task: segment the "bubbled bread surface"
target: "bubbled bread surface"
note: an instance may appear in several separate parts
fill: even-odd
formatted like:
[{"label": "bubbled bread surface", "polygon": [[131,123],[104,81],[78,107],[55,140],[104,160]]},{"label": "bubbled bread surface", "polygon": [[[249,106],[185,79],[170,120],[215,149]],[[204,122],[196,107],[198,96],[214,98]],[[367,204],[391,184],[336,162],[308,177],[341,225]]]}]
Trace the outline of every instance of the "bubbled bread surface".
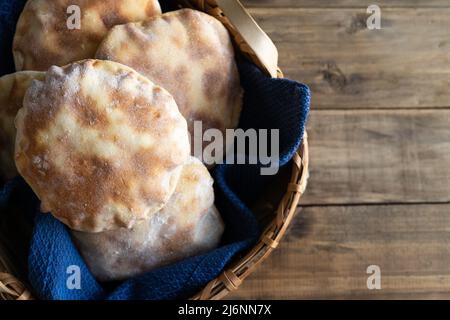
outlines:
[{"label": "bubbled bread surface", "polygon": [[184,9],[153,17],[146,21],[125,24],[112,28],[96,53],[96,58],[115,61],[131,66],[157,84],[168,90],[174,97],[183,115],[187,120],[191,137],[202,140],[202,136],[194,136],[194,121],[201,121],[203,130],[212,129],[217,129],[224,133],[226,129],[232,129],[237,127],[241,111],[243,90],[241,86],[233,47],[228,33],[225,27],[215,18],[199,11],[188,9]]},{"label": "bubbled bread surface", "polygon": [[220,215],[213,205],[214,199],[213,180],[205,166],[198,159],[192,158],[183,167],[179,182],[173,195],[166,206],[147,221],[140,222],[130,229],[121,229],[94,234],[90,233],[72,232],[75,242],[91,271],[98,280],[105,281],[125,279],[186,258],[209,251],[217,246],[224,230],[224,225]]},{"label": "bubbled bread surface", "polygon": [[33,79],[44,79],[45,73],[40,72],[24,71],[6,75],[0,78],[0,177],[3,179],[10,179],[18,174],[14,162],[14,152],[16,135],[16,131],[14,123],[15,118],[18,111],[23,105],[24,95]]},{"label": "bubbled bread surface", "polygon": [[24,104],[17,117],[16,164],[19,171],[42,201],[41,208],[43,212],[50,212],[73,229],[89,232],[97,232],[131,226],[137,221],[147,219],[165,205],[175,189],[182,165],[188,158],[190,148],[186,122],[180,113],[175,102],[170,94],[130,68],[111,61],[87,60],[62,67],[53,67],[47,72],[45,81],[34,81],[25,95]]},{"label": "bubbled bread surface", "polygon": [[[107,33],[113,26],[130,22],[144,20],[152,16],[161,14],[161,9],[158,0],[29,0],[26,5],[18,21],[13,46],[14,57],[17,70],[34,70],[45,71],[52,65],[62,66],[75,61],[94,57],[97,47]],[[80,15],[80,28],[69,28],[77,13],[67,8],[74,5],[78,6]]]}]

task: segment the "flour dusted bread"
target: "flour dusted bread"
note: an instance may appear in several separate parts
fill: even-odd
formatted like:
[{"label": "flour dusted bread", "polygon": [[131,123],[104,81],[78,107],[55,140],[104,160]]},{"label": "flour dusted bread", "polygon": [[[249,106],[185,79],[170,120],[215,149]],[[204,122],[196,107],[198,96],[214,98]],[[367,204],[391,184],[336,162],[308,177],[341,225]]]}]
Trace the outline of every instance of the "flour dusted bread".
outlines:
[{"label": "flour dusted bread", "polygon": [[14,149],[16,134],[16,130],[14,124],[15,117],[19,109],[22,108],[24,96],[26,91],[33,79],[43,79],[45,74],[40,72],[34,72],[26,71],[7,75],[0,78],[0,179],[8,179],[12,178],[18,174],[14,162]]},{"label": "flour dusted bread", "polygon": [[[154,15],[162,13],[157,0],[29,0],[26,5],[18,21],[13,47],[16,70],[34,70],[45,71],[52,65],[62,66],[71,62],[94,57],[97,47],[110,28],[115,25],[135,21],[144,20]],[[69,29],[68,24],[72,26],[72,17],[76,18],[76,12],[67,9],[74,4],[80,8],[80,29]]]},{"label": "flour dusted bread", "polygon": [[186,121],[180,113],[175,102],[170,94],[130,68],[114,62],[95,60],[87,60],[62,67],[51,67],[47,73],[44,81],[34,81],[25,95],[24,106],[17,115],[16,164],[19,171],[41,200],[42,212],[49,212],[73,229],[88,232],[95,232],[133,226],[135,222],[149,218],[166,204],[175,189],[182,166],[188,159],[190,147]]},{"label": "flour dusted bread", "polygon": [[[157,84],[168,90],[174,97],[182,113],[187,120],[192,137],[194,136],[193,121],[202,121],[203,130],[214,128],[225,132],[225,129],[237,127],[241,109],[243,92],[241,87],[232,44],[226,28],[216,19],[202,12],[189,9],[184,9],[157,16],[146,21],[117,26],[112,29],[100,46],[96,58],[116,61],[131,66]],[[195,136],[195,140],[202,141],[200,136]],[[211,164],[211,159],[204,159],[206,163]]]},{"label": "flour dusted bread", "polygon": [[93,234],[91,233],[71,232],[76,244],[94,276],[101,281],[119,280],[134,276],[188,257],[206,252],[217,246],[222,235],[224,227],[221,217],[213,205],[214,201],[213,181],[207,170],[199,160],[193,158],[183,167],[177,187],[172,197],[164,208],[147,221],[137,224],[131,229],[122,229]]}]

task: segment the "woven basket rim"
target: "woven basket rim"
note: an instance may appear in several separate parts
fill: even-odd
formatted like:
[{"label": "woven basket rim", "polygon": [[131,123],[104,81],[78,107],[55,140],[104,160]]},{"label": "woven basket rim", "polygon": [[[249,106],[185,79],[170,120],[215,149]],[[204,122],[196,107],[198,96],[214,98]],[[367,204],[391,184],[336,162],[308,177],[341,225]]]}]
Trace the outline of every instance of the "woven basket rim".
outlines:
[{"label": "woven basket rim", "polygon": [[[305,131],[302,143],[292,159],[292,171],[290,180],[287,186],[287,190],[278,207],[275,218],[269,224],[254,247],[243,257],[234,262],[216,278],[211,281],[199,292],[193,296],[191,300],[220,300],[230,293],[238,289],[243,282],[278,246],[296,213],[300,199],[306,188],[309,175],[309,152],[307,132]],[[264,68],[255,54],[251,51],[235,29],[217,6],[213,0],[178,0],[179,3],[205,12],[221,21],[229,31],[237,47],[241,53],[262,69]],[[32,300],[33,296],[25,284],[12,275],[7,263],[0,255],[0,266],[4,268],[5,272],[0,272],[0,300]],[[278,78],[283,78],[283,72],[278,68]]]},{"label": "woven basket rim", "polygon": [[257,243],[245,256],[234,263],[217,277],[211,281],[198,293],[191,298],[194,300],[215,300],[222,299],[230,293],[238,289],[245,279],[256,270],[256,269],[278,246],[285,234],[296,213],[300,199],[306,189],[309,172],[309,149],[307,133],[305,130],[302,144],[295,154],[293,158],[292,172],[290,181],[287,186],[287,190],[282,199],[277,209],[275,218],[270,222]]}]

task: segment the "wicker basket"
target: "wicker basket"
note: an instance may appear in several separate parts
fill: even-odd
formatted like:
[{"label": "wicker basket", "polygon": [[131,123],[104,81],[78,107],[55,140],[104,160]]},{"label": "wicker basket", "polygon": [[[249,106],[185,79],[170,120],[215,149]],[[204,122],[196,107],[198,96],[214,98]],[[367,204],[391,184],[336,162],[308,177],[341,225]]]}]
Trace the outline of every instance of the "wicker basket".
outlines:
[{"label": "wicker basket", "polygon": [[[308,148],[307,135],[305,131],[302,145],[294,156],[291,176],[284,195],[276,212],[257,243],[247,254],[233,262],[220,276],[210,282],[196,295],[191,299],[200,300],[211,300],[222,299],[229,293],[237,289],[242,283],[277,247],[284,235],[296,212],[299,201],[306,188],[308,176]],[[251,17],[238,0],[177,0],[180,7],[188,7],[203,11],[213,16],[222,22],[227,28],[232,36],[236,49],[258,66],[266,73],[273,77],[284,77],[278,66],[278,51],[272,42]],[[0,300],[32,300],[32,296],[26,285],[13,276],[14,268],[2,247],[3,237],[0,237]]]}]

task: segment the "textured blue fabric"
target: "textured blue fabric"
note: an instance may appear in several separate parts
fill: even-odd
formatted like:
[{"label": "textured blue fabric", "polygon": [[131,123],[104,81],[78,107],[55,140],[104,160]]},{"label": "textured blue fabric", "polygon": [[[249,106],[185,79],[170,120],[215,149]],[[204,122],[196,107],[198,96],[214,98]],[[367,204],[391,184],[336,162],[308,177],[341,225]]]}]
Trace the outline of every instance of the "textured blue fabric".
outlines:
[{"label": "textured blue fabric", "polygon": [[[225,221],[226,229],[220,247],[209,253],[188,259],[120,283],[98,283],[91,274],[72,242],[67,228],[50,215],[38,214],[38,201],[22,178],[17,178],[0,187],[0,214],[17,198],[28,205],[23,207],[23,212],[34,219],[34,228],[29,255],[29,279],[37,296],[42,299],[107,299],[112,300],[135,299],[173,299],[186,298],[217,276],[232,259],[237,254],[248,248],[257,240],[260,230],[255,216],[249,208],[252,203],[271,182],[274,176],[260,176],[260,165],[220,165],[212,172],[215,179],[216,203]],[[245,89],[244,104],[240,128],[280,129],[280,166],[286,166],[300,145],[309,109],[309,91],[307,87],[296,82],[284,79],[271,79],[262,74],[255,66],[247,62],[239,62],[242,85]],[[10,54],[12,37],[14,26],[24,2],[20,0],[0,0],[1,75],[13,71],[13,62]],[[79,266],[81,274],[81,290],[68,290],[67,281],[70,276],[67,272],[69,266]]]},{"label": "textured blue fabric", "polygon": [[16,23],[26,1],[27,0],[0,0],[0,75],[2,75],[14,72],[14,65],[12,53],[12,44]]}]

